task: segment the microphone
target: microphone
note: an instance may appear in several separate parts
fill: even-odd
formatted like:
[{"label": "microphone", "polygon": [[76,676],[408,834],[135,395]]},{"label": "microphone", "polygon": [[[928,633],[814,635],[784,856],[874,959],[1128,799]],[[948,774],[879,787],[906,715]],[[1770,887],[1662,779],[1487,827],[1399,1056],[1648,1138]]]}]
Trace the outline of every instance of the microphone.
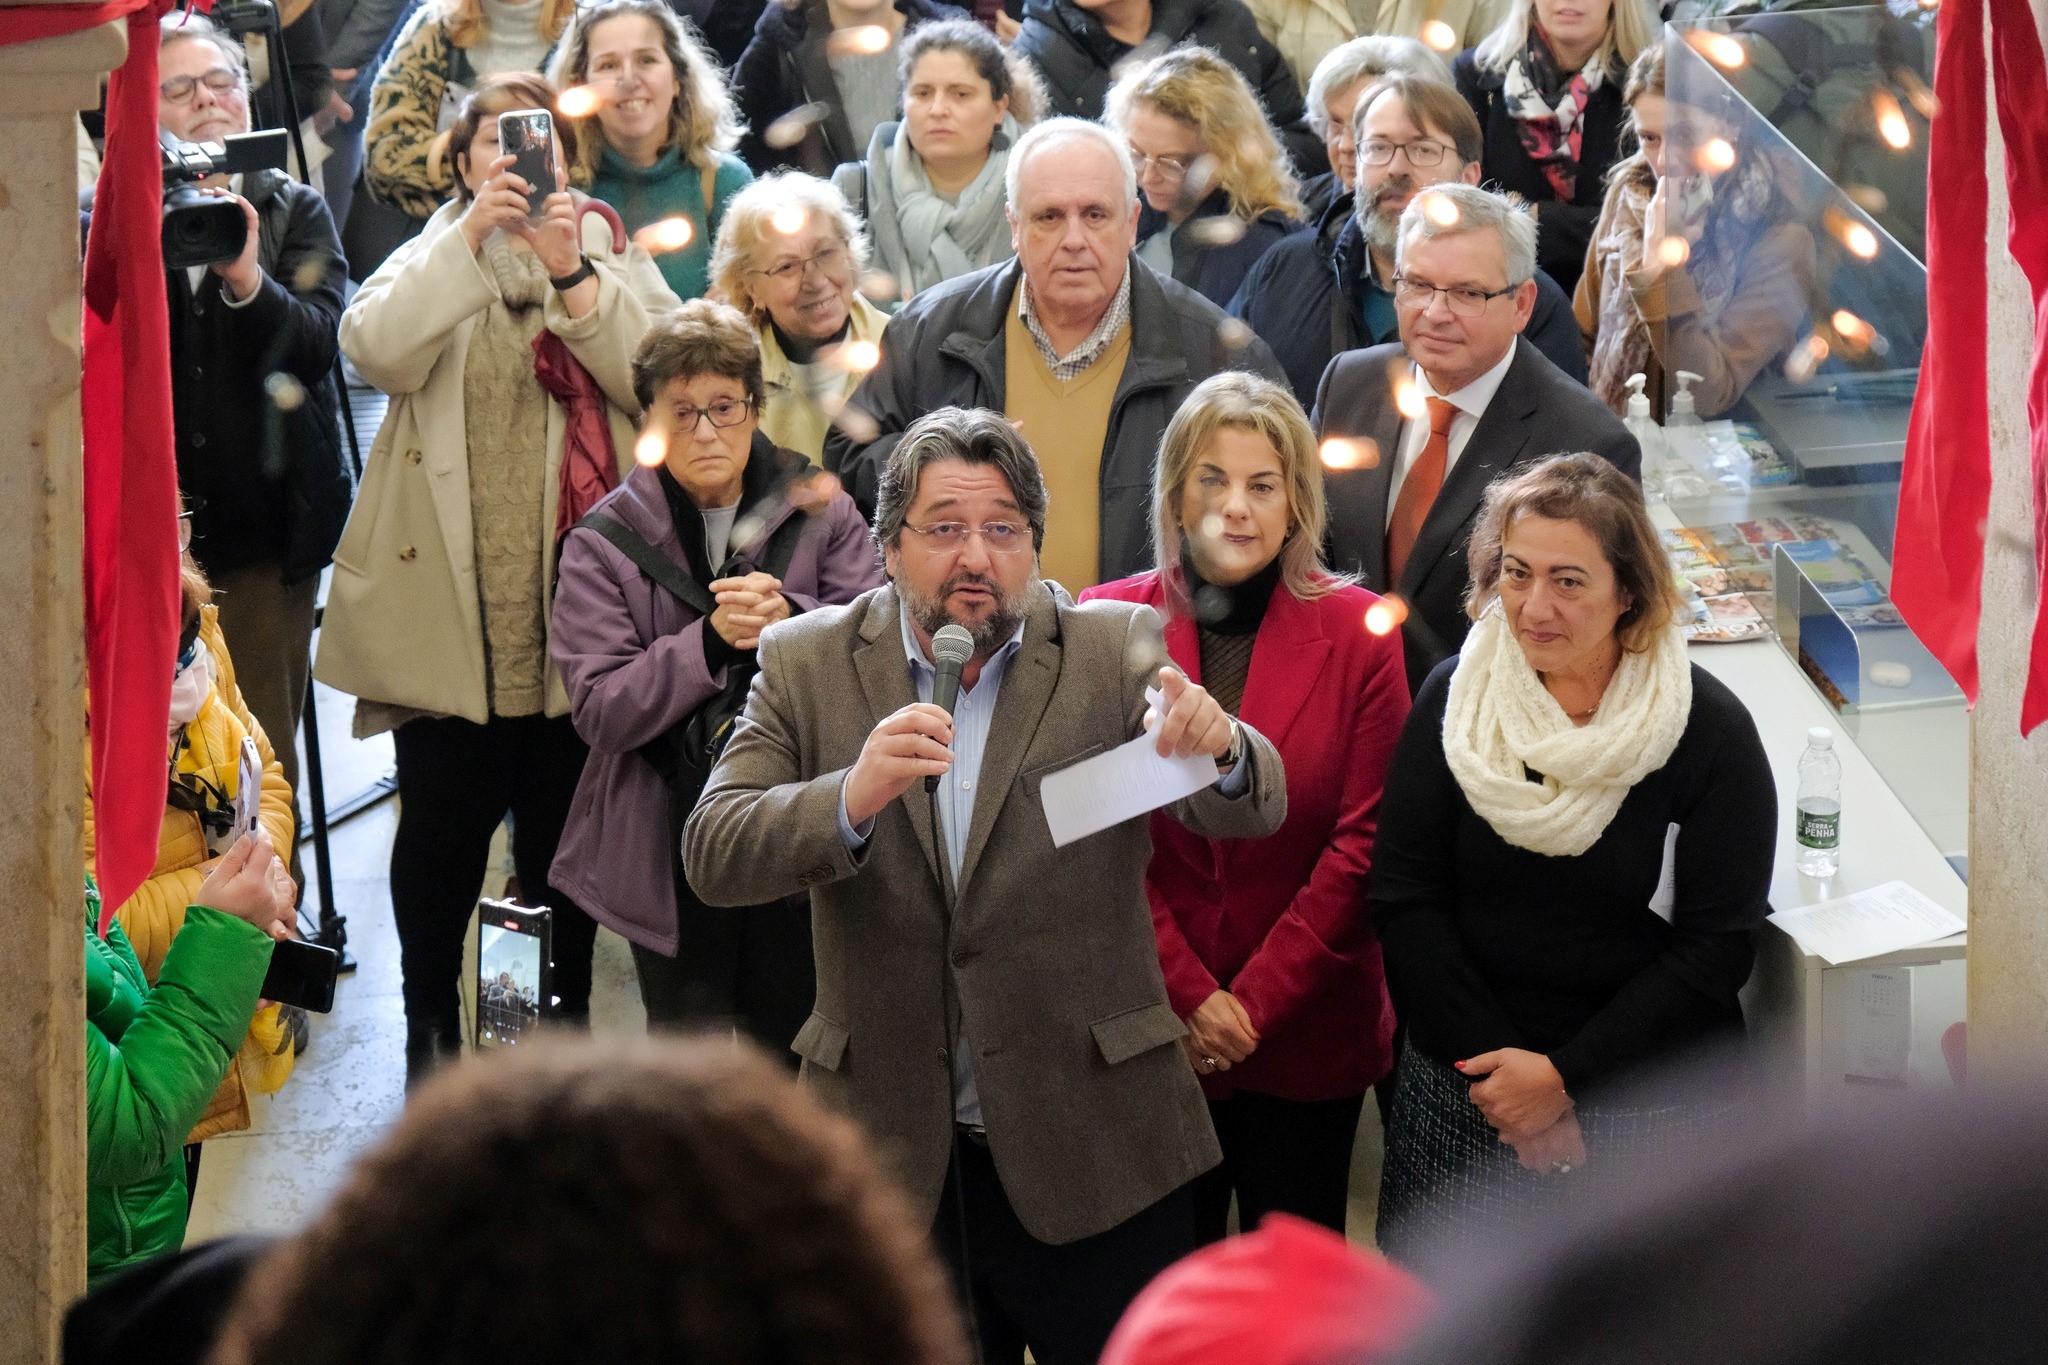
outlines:
[{"label": "microphone", "polygon": [[[933,636],[932,651],[935,673],[932,701],[951,716],[957,700],[962,669],[971,658],[974,650],[973,636],[966,628],[956,623],[948,623]],[[925,790],[929,793],[936,792],[940,776],[928,774],[925,778]]]}]

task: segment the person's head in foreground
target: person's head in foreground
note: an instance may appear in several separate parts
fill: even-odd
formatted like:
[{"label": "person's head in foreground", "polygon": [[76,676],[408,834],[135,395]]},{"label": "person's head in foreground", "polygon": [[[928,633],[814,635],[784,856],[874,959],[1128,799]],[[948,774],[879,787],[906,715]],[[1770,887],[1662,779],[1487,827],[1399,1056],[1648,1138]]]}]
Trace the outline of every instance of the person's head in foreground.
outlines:
[{"label": "person's head in foreground", "polygon": [[1973,1075],[1970,1091],[1891,1093],[1882,1106],[1851,1105],[1847,1088],[1831,1114],[1750,1128],[1621,1182],[1568,1219],[1540,1224],[1464,1256],[1443,1282],[1443,1308],[1404,1358],[1404,1365],[1724,1365],[2017,1365],[2042,1359],[2048,1328],[2040,1286],[2048,1272],[2048,1186],[2036,1175],[2048,1160],[2048,1113],[2037,1078],[2030,1092],[1987,1093]]},{"label": "person's head in foreground", "polygon": [[1257,1231],[1204,1247],[1163,1272],[1132,1302],[1106,1347],[1099,1365],[1371,1365],[1390,1360],[1430,1317],[1433,1297],[1418,1279],[1380,1256],[1355,1248],[1329,1229],[1285,1214],[1271,1214]]},{"label": "person's head in foreground", "polygon": [[217,1347],[214,1365],[361,1365],[365,1362],[603,1362],[607,1365],[962,1365],[966,1353],[942,1274],[919,1228],[849,1122],[830,1114],[755,1049],[723,1039],[548,1039],[450,1069],[414,1093],[391,1135],[359,1162],[326,1211],[252,1273]]},{"label": "person's head in foreground", "polygon": [[961,625],[974,637],[976,657],[985,657],[1009,639],[1025,616],[1027,595],[1037,576],[1037,552],[1043,544],[1048,501],[1037,459],[1021,435],[1001,413],[982,409],[940,408],[914,422],[889,457],[878,483],[874,535],[883,548],[888,574],[909,607],[911,618],[926,641],[949,623]]}]

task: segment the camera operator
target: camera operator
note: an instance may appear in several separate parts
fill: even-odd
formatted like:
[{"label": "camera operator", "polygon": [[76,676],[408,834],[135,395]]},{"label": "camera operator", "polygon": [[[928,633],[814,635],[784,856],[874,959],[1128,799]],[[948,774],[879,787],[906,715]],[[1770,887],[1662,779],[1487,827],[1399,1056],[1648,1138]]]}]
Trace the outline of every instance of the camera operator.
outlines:
[{"label": "camera operator", "polygon": [[[248,706],[272,741],[290,785],[299,783],[294,739],[307,686],[318,572],[328,563],[348,512],[353,486],[342,452],[333,374],[346,268],[332,218],[319,193],[276,170],[261,170],[205,183],[205,187],[240,204],[247,226],[246,244],[234,258],[167,272],[179,485],[193,511],[192,552],[218,590],[219,616]],[[212,142],[251,131],[248,69],[239,45],[200,16],[171,14],[161,24],[159,117],[164,132],[189,142]]]}]

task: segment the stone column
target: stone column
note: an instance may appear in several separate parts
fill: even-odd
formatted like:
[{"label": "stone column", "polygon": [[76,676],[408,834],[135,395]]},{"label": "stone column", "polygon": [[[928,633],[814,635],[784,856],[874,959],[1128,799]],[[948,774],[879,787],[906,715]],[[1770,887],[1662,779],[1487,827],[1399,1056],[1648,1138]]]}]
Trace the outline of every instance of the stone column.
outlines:
[{"label": "stone column", "polygon": [[0,1180],[0,1365],[55,1365],[62,1312],[85,1288],[85,1157],[82,921],[83,643],[80,387],[81,317],[75,114],[98,104],[99,78],[126,58],[125,27],[110,23],[75,35],[0,48],[0,243],[0,297],[7,321],[0,345],[0,601],[7,604],[7,628],[0,632],[0,675],[8,680],[0,711],[0,752],[8,755],[13,798],[0,804],[0,914],[6,929],[0,959]]},{"label": "stone column", "polygon": [[[2048,725],[2024,741],[2017,730],[2037,601],[2032,489],[2025,394],[2032,353],[2033,318],[2027,282],[2007,249],[2008,200],[2003,150],[1993,102],[1988,160],[1991,185],[1989,335],[1996,340],[1990,351],[1990,412],[1994,484],[1987,539],[1980,652],[1982,688],[1973,728],[1968,995],[1969,1055],[1972,1076],[2037,1075],[2048,1051],[2048,882]],[[2036,0],[2037,22],[2048,8]]]}]

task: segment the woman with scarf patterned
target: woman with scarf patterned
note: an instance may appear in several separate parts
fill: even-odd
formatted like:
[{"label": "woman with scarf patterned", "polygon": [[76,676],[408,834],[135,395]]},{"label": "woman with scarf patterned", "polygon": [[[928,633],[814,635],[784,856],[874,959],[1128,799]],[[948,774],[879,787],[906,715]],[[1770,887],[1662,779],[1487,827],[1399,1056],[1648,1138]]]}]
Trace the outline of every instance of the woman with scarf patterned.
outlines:
[{"label": "woman with scarf patterned", "polygon": [[[1786,200],[1767,154],[1744,144],[1734,109],[1666,108],[1664,48],[1652,45],[1634,60],[1622,95],[1638,150],[1610,171],[1607,196],[1587,254],[1573,307],[1592,361],[1589,386],[1618,413],[1625,413],[1628,377],[1643,372],[1653,413],[1667,410],[1667,375],[1683,369],[1702,376],[1692,389],[1701,416],[1715,417],[1734,407],[1757,374],[1784,355],[1805,330],[1815,271],[1815,240]],[[1699,171],[1689,151],[1711,137],[1725,139],[1736,158],[1726,171]]]},{"label": "woman with scarf patterned", "polygon": [[1528,200],[1540,224],[1538,265],[1569,293],[1575,287],[1601,206],[1606,172],[1619,158],[1623,118],[1622,81],[1629,64],[1656,40],[1656,15],[1644,0],[1516,0],[1503,23],[1481,43],[1457,57],[1453,70],[1458,90],[1472,106],[1485,133],[1482,166],[1486,184]]}]

